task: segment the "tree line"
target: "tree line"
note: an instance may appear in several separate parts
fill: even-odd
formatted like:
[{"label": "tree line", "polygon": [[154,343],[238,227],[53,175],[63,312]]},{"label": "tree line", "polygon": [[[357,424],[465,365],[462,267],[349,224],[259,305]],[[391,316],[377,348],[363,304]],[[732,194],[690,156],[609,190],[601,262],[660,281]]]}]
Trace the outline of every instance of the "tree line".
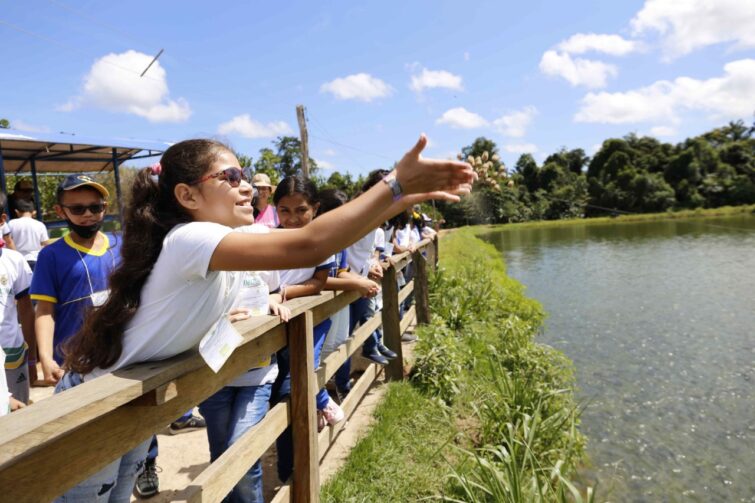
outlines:
[{"label": "tree line", "polygon": [[[755,204],[755,125],[747,126],[741,121],[736,121],[676,144],[665,143],[653,138],[632,133],[620,138],[607,139],[592,157],[587,156],[584,150],[563,148],[547,157],[540,166],[530,153],[521,155],[512,170],[505,169],[492,184],[490,175],[459,205],[439,205],[448,226],[484,223],[501,223],[587,217],[628,213],[661,212],[680,209],[709,208],[731,205]],[[482,137],[463,149],[460,158],[472,161],[479,173],[500,173],[497,146],[492,140]],[[490,160],[482,163],[480,158],[486,153]]]},{"label": "tree line", "polygon": [[[444,219],[447,227],[483,223],[487,224],[588,217],[626,213],[662,212],[679,209],[710,208],[729,205],[755,204],[755,124],[748,126],[742,121],[736,121],[676,144],[665,143],[651,137],[631,133],[621,138],[611,138],[604,141],[598,151],[590,158],[582,148],[568,149],[564,147],[546,157],[540,166],[531,154],[522,154],[512,169],[502,164],[496,142],[482,136],[461,150],[459,158],[471,162],[480,176],[471,195],[458,204],[424,205],[423,210],[435,218]],[[271,147],[261,148],[256,158],[237,151],[238,162],[250,173],[266,173],[275,185],[284,177],[302,173],[300,140],[293,136],[279,136],[271,142]],[[319,188],[338,188],[351,197],[359,193],[366,177],[335,171],[328,174],[310,157],[310,176]],[[42,206],[47,213],[51,209],[58,180],[40,178]],[[121,170],[123,194],[127,196],[133,169],[124,166]],[[115,192],[111,173],[101,173],[97,178]],[[17,178],[9,173],[9,192]],[[116,212],[116,202],[111,200],[110,211]],[[9,127],[9,123],[2,119],[0,127]]]}]

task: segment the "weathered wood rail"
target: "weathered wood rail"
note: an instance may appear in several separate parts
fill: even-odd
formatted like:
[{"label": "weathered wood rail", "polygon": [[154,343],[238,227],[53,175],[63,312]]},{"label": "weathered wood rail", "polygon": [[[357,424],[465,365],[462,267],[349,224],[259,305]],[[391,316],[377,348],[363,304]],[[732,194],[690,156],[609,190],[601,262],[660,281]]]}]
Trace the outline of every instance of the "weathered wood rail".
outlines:
[{"label": "weathered wood rail", "polygon": [[[385,369],[387,379],[403,380],[404,365],[400,338],[415,318],[419,324],[429,322],[427,264],[435,268],[438,255],[437,239],[421,241],[415,253],[404,252],[383,264],[383,309],[355,331],[353,335],[315,369],[312,328],[358,298],[355,292],[328,292],[287,302],[293,317],[287,324],[272,316],[255,317],[235,324],[245,340],[216,375],[194,350],[163,361],[134,365],[74,387],[0,419],[0,487],[3,501],[24,502],[50,501],[150,437],[187,410],[204,400],[248,369],[250,361],[258,361],[289,344],[291,359],[291,399],[273,407],[262,421],[249,430],[219,458],[196,477],[181,493],[177,501],[196,502],[219,502],[273,443],[288,425],[292,424],[294,443],[294,474],[276,495],[273,501],[316,502],[320,496],[319,463],[344,426],[345,421],[317,432],[315,394],[376,329],[382,325],[385,344],[399,354]],[[347,418],[351,416],[374,381],[384,369],[371,363],[342,404]],[[395,275],[411,263],[414,268],[414,278],[399,291]],[[399,304],[413,291],[416,303],[400,319]]]}]

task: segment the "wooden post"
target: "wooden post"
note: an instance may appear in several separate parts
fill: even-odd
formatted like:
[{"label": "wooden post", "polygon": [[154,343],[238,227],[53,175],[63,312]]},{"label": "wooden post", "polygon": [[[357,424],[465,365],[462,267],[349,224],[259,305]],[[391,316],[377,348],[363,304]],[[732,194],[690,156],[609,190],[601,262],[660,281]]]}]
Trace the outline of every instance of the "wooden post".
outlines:
[{"label": "wooden post", "polygon": [[425,324],[430,322],[429,302],[428,291],[428,280],[426,260],[422,254],[422,250],[417,250],[412,255],[414,270],[414,289],[416,308],[417,324]]},{"label": "wooden post", "polygon": [[309,166],[308,143],[308,134],[305,116],[304,105],[297,105],[296,109],[298,122],[300,130],[301,158],[302,171],[304,178],[309,178]]},{"label": "wooden post", "polygon": [[288,322],[288,339],[290,359],[291,387],[291,421],[293,433],[293,455],[294,463],[292,495],[292,501],[296,503],[309,503],[319,501],[319,470],[318,439],[315,398],[316,392],[315,385],[312,311],[306,311]]},{"label": "wooden post", "polygon": [[399,311],[398,288],[396,277],[396,269],[394,265],[390,265],[384,272],[382,283],[383,306],[382,313],[383,332],[385,345],[397,353],[398,356],[390,362],[386,369],[386,375],[388,379],[395,380],[403,380],[403,354],[401,340],[401,335]]}]

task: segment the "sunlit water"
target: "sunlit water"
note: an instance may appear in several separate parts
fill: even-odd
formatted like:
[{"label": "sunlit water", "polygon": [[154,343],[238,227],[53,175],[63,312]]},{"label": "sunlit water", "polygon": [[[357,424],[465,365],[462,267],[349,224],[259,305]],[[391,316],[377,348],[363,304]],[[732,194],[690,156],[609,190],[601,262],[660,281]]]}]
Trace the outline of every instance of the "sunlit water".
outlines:
[{"label": "sunlit water", "polygon": [[593,465],[589,477],[597,477],[602,497],[615,501],[755,501],[755,276],[755,215],[732,217],[513,230],[505,230],[484,236],[504,253],[510,275],[526,285],[528,295],[541,301],[549,316],[541,340],[564,351],[575,362],[580,399],[587,406],[582,418],[582,430],[589,438],[588,452]]}]

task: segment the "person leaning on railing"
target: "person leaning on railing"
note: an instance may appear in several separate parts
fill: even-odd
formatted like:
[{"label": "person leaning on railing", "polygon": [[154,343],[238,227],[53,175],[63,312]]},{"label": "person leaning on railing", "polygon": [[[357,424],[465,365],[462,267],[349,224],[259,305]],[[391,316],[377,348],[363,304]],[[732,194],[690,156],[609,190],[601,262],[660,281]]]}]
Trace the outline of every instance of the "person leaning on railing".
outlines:
[{"label": "person leaning on railing", "polygon": [[[352,243],[391,216],[429,197],[457,201],[459,195],[470,192],[475,176],[469,164],[453,161],[425,160],[419,156],[428,141],[423,135],[384,181],[342,207],[327,214],[301,229],[257,235],[234,232],[232,228],[253,223],[252,190],[230,148],[213,140],[189,140],[176,143],[164,152],[156,178],[147,169],[136,174],[132,189],[131,203],[125,214],[122,261],[110,277],[110,296],[101,306],[89,312],[80,331],[65,344],[65,373],[56,393],[137,362],[161,360],[197,347],[200,340],[212,329],[221,340],[231,327],[227,315],[241,286],[240,273],[233,271],[266,270],[313,266]],[[148,440],[65,494],[69,499],[92,501],[107,499],[112,502],[129,501],[138,467],[145,457]]]}]

